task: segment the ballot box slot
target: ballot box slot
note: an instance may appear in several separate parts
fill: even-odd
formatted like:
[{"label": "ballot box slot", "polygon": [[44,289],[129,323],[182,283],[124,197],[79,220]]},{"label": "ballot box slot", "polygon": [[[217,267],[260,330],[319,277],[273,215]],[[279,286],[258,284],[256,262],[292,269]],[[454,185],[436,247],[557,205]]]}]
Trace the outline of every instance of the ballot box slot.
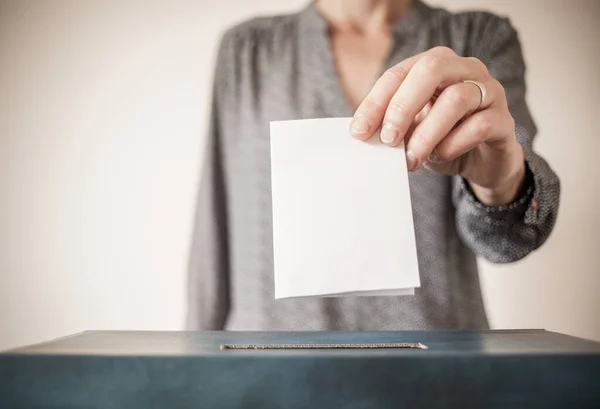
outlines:
[{"label": "ballot box slot", "polygon": [[335,343],[331,344],[221,344],[221,350],[280,350],[293,349],[297,350],[310,349],[388,349],[397,348],[420,349],[426,350],[428,347],[421,343],[372,343],[360,344]]}]

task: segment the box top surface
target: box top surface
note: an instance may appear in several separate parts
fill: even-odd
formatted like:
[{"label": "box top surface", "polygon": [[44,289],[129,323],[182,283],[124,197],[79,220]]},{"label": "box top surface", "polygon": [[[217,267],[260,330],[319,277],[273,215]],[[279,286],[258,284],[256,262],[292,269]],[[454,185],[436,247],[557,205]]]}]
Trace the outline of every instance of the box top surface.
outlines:
[{"label": "box top surface", "polygon": [[[491,331],[423,331],[373,332],[232,332],[118,331],[90,331],[5,352],[4,355],[95,355],[166,356],[200,356],[222,354],[278,355],[282,354],[293,355],[319,354],[386,355],[425,354],[429,355],[450,354],[488,354],[529,355],[546,354],[550,355],[575,354],[600,355],[600,343],[542,330],[509,330]],[[377,343],[421,343],[427,346],[428,350],[399,348],[387,349],[321,349],[261,350],[221,350],[222,345],[256,344],[263,345],[302,344],[373,344]]]}]

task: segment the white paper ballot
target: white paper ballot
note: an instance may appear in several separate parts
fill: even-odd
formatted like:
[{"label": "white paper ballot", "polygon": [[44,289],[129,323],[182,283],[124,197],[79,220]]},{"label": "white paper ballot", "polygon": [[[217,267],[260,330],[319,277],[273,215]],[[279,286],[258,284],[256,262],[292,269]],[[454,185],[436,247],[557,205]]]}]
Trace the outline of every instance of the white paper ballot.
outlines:
[{"label": "white paper ballot", "polygon": [[350,118],[334,118],[271,122],[271,156],[275,287],[275,297],[398,295],[414,294],[414,287],[420,286],[411,204],[405,155],[403,147],[392,148],[381,143],[377,135],[367,142],[355,140],[349,134]]}]

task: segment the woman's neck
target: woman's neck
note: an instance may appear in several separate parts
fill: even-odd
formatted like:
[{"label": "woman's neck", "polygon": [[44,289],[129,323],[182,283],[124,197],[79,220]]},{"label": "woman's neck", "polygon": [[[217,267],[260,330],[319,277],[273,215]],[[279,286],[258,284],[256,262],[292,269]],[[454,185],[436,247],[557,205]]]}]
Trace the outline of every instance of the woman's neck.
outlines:
[{"label": "woman's neck", "polygon": [[317,0],[315,5],[318,10],[328,21],[333,30],[348,31],[353,31],[363,33],[367,33],[373,31],[380,31],[382,27],[388,27],[405,13],[412,4],[413,0]]}]

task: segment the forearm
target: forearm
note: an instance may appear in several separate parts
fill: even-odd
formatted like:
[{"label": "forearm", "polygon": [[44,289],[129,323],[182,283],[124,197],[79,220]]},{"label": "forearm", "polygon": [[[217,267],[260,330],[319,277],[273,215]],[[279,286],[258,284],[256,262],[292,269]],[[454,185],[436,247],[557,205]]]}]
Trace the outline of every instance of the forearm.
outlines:
[{"label": "forearm", "polygon": [[527,189],[527,178],[526,165],[522,148],[520,144],[515,142],[515,146],[511,151],[506,154],[514,165],[512,171],[507,173],[507,178],[496,185],[488,187],[469,182],[472,192],[483,205],[492,207],[506,205],[515,202],[524,194]]}]

